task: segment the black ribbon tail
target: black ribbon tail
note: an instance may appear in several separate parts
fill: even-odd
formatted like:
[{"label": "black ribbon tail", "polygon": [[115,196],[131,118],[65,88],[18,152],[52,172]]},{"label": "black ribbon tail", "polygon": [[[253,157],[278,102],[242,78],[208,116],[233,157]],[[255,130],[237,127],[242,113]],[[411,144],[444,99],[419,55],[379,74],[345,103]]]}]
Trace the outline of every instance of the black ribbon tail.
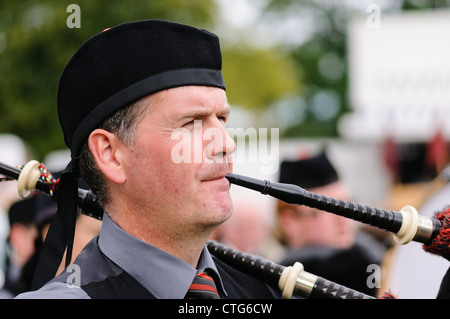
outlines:
[{"label": "black ribbon tail", "polygon": [[65,250],[66,252],[65,268],[69,265],[71,261],[77,214],[78,185],[75,173],[73,172],[71,162],[61,174],[56,196],[57,200],[58,209],[56,214],[53,218],[42,248],[34,276],[32,286],[32,290],[40,289],[46,283],[54,278],[62,261]]}]

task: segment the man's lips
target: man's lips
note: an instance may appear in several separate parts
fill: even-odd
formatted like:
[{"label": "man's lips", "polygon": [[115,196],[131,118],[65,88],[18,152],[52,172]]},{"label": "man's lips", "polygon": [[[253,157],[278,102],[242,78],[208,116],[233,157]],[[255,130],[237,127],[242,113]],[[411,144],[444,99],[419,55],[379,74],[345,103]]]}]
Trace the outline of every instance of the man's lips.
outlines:
[{"label": "man's lips", "polygon": [[221,175],[213,177],[209,177],[202,180],[203,181],[215,181],[223,179],[225,179],[225,176],[226,174],[222,175]]},{"label": "man's lips", "polygon": [[203,183],[213,183],[219,185],[220,185],[221,188],[224,187],[224,189],[229,190],[229,189],[231,185],[227,178],[224,176],[227,174],[224,174],[222,175],[211,177],[206,178],[201,181]]}]

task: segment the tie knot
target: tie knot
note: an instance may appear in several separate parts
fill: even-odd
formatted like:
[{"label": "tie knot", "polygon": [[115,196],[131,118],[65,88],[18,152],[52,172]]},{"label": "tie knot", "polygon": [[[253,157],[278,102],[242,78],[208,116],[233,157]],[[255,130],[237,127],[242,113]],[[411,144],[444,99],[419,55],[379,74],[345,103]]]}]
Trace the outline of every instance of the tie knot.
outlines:
[{"label": "tie knot", "polygon": [[196,274],[190,287],[186,295],[185,299],[220,299],[217,290],[215,283],[212,277],[203,272],[201,272]]}]

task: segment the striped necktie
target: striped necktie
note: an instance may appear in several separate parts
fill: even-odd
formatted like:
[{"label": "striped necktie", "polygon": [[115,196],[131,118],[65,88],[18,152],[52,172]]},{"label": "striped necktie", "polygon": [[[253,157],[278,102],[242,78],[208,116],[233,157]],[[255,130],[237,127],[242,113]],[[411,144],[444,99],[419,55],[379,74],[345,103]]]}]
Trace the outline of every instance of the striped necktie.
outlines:
[{"label": "striped necktie", "polygon": [[184,299],[220,299],[213,279],[202,271],[195,276],[191,285]]}]

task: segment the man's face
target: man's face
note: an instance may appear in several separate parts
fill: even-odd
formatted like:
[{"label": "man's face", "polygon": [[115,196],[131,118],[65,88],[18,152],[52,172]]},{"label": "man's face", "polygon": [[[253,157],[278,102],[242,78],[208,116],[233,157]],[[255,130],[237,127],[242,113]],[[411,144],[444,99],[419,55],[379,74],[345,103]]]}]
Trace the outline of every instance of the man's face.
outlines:
[{"label": "man's face", "polygon": [[[229,181],[223,176],[232,171],[231,156],[236,146],[226,132],[225,125],[230,109],[223,89],[200,86],[188,86],[161,91],[151,96],[150,110],[137,127],[134,145],[130,146],[127,153],[126,186],[130,195],[140,209],[143,218],[173,231],[185,232],[212,229],[230,217],[232,212],[232,203],[229,192]],[[149,103],[148,97],[144,103]]]},{"label": "man's face", "polygon": [[[310,207],[298,205],[282,204],[279,211],[280,225],[289,245],[295,247],[300,247],[308,245],[321,245],[338,248],[349,248],[354,244],[355,228],[354,222],[350,219],[327,212],[318,210]],[[348,200],[347,192],[341,183],[337,182],[321,187],[310,189],[311,192],[327,196],[338,199]]]}]

